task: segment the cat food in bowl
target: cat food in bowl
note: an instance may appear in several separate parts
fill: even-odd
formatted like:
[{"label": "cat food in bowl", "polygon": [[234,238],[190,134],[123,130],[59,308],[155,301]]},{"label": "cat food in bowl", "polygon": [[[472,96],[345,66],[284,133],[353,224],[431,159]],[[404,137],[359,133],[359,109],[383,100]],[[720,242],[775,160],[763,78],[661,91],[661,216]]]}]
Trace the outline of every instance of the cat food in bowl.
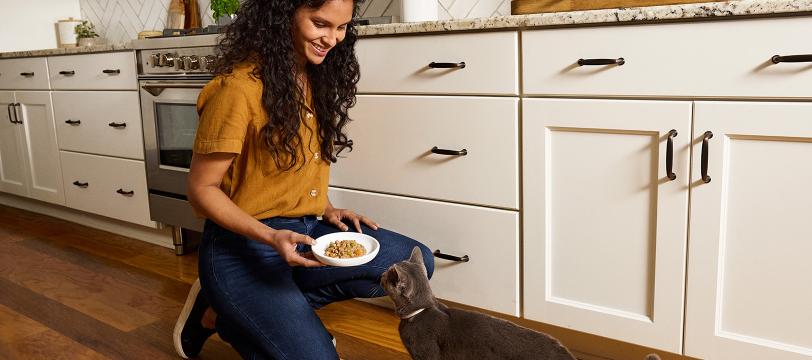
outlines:
[{"label": "cat food in bowl", "polygon": [[377,240],[369,235],[352,232],[338,232],[325,235],[315,239],[316,243],[311,247],[314,255],[319,261],[327,265],[342,267],[362,265],[374,259],[379,250],[379,244]]}]

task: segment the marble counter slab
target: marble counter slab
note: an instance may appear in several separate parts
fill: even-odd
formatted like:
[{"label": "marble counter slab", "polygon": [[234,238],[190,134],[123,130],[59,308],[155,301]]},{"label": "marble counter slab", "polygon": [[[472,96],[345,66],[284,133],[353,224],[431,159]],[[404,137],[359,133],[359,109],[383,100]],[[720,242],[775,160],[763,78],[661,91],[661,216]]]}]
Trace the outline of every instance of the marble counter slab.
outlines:
[{"label": "marble counter slab", "polygon": [[106,52],[121,51],[132,50],[133,48],[130,42],[119,44],[112,44],[84,47],[62,48],[35,50],[8,52],[4,52],[0,53],[0,59],[11,58],[31,57],[52,56],[76,54],[84,54]]},{"label": "marble counter slab", "polygon": [[594,24],[648,22],[699,19],[744,16],[767,16],[805,14],[812,15],[812,0],[743,0],[739,1],[730,1],[629,8],[622,8],[581,11],[502,16],[487,18],[434,21],[410,23],[398,23],[362,26],[358,28],[359,36],[369,36],[459,31],[536,28],[550,26],[583,25]]}]

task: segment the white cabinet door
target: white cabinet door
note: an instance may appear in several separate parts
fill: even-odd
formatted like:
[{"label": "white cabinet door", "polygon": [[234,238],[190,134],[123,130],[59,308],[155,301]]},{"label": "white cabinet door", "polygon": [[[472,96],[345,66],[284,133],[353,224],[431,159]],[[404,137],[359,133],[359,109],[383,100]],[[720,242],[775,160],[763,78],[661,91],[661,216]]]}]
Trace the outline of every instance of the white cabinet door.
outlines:
[{"label": "white cabinet door", "polygon": [[0,186],[0,191],[14,194],[22,196],[27,196],[28,192],[25,169],[25,158],[23,155],[23,128],[17,121],[18,115],[17,110],[14,106],[15,102],[14,92],[10,92],[0,91]]},{"label": "white cabinet door", "polygon": [[[666,101],[526,99],[523,104],[524,303],[526,318],[676,353],[682,351],[683,299],[688,196],[690,131],[692,106],[690,102]],[[670,130],[677,130],[677,136],[673,138],[673,181],[666,173],[667,144]]]},{"label": "white cabinet door", "polygon": [[[750,359],[797,360],[812,358],[812,231],[809,224],[812,219],[812,103],[697,102],[695,112],[688,272],[685,355],[707,359]],[[702,139],[707,130],[714,136],[708,140],[707,174],[711,181],[706,184],[702,179]]]},{"label": "white cabinet door", "polygon": [[19,110],[20,120],[25,130],[25,136],[23,142],[27,159],[27,176],[30,182],[29,197],[39,200],[64,205],[65,201],[62,182],[58,148],[54,122],[50,92],[43,92],[31,91],[29,92],[16,92],[16,100],[20,105]]}]

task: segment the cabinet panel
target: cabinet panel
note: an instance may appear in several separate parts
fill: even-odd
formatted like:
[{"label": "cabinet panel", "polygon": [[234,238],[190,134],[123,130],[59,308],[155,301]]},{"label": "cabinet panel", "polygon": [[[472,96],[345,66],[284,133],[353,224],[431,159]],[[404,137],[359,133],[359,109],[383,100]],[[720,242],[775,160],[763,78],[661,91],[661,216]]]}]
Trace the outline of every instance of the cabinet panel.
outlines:
[{"label": "cabinet panel", "polygon": [[48,57],[48,63],[52,88],[56,90],[137,90],[135,55],[132,51],[124,52],[78,55]]},{"label": "cabinet panel", "polygon": [[[523,104],[524,234],[524,268],[525,316],[530,319],[678,353],[682,346],[682,312],[687,216],[690,124],[692,107],[690,102],[644,101],[525,99]],[[677,136],[673,138],[673,181],[666,176],[667,141],[670,130],[676,130]]]},{"label": "cabinet panel", "polygon": [[[695,137],[691,211],[690,247],[687,289],[686,355],[710,359],[742,358],[786,360],[808,359],[812,354],[812,237],[808,228],[812,213],[812,103],[697,102],[694,127]],[[701,178],[702,138],[707,130],[714,135],[708,141],[708,184]]]},{"label": "cabinet panel", "polygon": [[19,108],[21,124],[24,128],[25,136],[23,143],[25,149],[28,177],[30,183],[29,196],[35,199],[52,203],[64,205],[65,200],[62,185],[61,172],[50,92],[33,92],[16,92],[16,101],[21,104]]},{"label": "cabinet panel", "polygon": [[46,57],[36,57],[32,58],[26,58],[4,59],[0,60],[0,89],[9,90],[46,90],[50,89],[47,63]]},{"label": "cabinet panel", "polygon": [[[348,135],[354,142],[353,152],[344,152],[332,169],[331,184],[337,186],[508,208],[518,209],[518,99],[510,98],[364,95],[358,97],[358,103],[350,112],[354,120],[347,128]],[[432,153],[433,147],[457,151],[466,150],[465,155],[453,155]]]},{"label": "cabinet panel", "polygon": [[335,206],[352,209],[375,220],[383,227],[418,240],[433,250],[440,250],[444,253],[458,256],[469,255],[470,262],[457,262],[435,258],[435,273],[430,282],[436,297],[519,317],[519,265],[518,212],[499,210],[471,206],[408,198],[357,191],[331,188],[329,197]]},{"label": "cabinet panel", "polygon": [[28,196],[28,190],[26,176],[26,169],[23,143],[24,135],[24,130],[22,125],[17,122],[19,114],[15,106],[14,108],[15,100],[14,92],[10,92],[0,91],[0,191],[22,196]]}]

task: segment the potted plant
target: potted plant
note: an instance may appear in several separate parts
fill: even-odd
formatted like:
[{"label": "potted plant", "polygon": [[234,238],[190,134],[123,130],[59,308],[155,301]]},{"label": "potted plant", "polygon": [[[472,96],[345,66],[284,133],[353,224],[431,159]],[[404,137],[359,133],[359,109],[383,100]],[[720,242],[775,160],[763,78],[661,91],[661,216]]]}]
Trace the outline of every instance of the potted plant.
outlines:
[{"label": "potted plant", "polygon": [[78,42],[78,46],[92,46],[98,44],[98,41],[95,39],[100,36],[95,32],[95,28],[93,24],[87,20],[83,20],[81,23],[75,26],[74,31],[77,37]]},{"label": "potted plant", "polygon": [[218,25],[226,25],[230,24],[233,17],[240,5],[239,0],[212,0],[210,4],[211,9],[213,12],[213,18]]}]

